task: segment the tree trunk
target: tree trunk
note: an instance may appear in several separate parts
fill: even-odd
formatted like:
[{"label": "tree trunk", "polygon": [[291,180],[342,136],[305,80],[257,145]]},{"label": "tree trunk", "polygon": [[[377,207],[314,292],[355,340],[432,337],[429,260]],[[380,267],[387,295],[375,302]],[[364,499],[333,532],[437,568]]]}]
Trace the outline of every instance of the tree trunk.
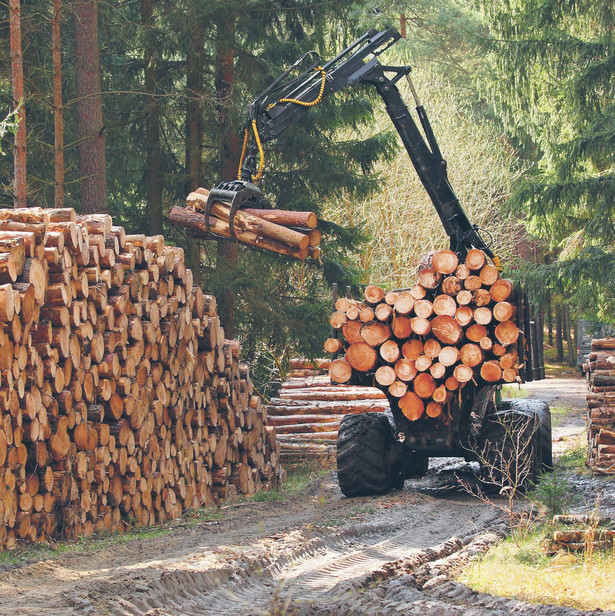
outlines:
[{"label": "tree trunk", "polygon": [[563,321],[562,308],[561,304],[557,303],[555,307],[556,317],[556,338],[557,360],[561,364],[564,360],[563,337]]},{"label": "tree trunk", "polygon": [[576,349],[573,343],[571,332],[572,327],[569,306],[565,304],[564,308],[565,338],[566,338],[568,349],[568,362],[569,366],[576,366]]},{"label": "tree trunk", "polygon": [[[235,48],[235,25],[233,16],[217,20],[217,32],[215,82],[217,105],[218,124],[220,128],[220,142],[222,147],[221,166],[221,180],[228,181],[236,178],[238,169],[240,149],[238,133],[231,125],[229,114],[229,104],[235,80],[234,70]],[[233,338],[235,326],[235,298],[233,290],[225,287],[223,291],[218,294],[220,316],[222,324],[228,337]],[[217,251],[217,266],[221,276],[230,275],[237,265],[238,249],[236,242],[219,241]]]},{"label": "tree trunk", "polygon": [[162,178],[160,156],[160,110],[157,99],[156,70],[154,62],[156,47],[153,31],[153,0],[141,0],[141,14],[144,30],[144,42],[145,91],[148,95],[145,102],[146,106],[146,141],[148,190],[149,232],[153,235],[163,234],[162,202]]},{"label": "tree trunk", "polygon": [[53,0],[52,31],[53,88],[54,106],[54,173],[55,179],[54,204],[56,208],[62,208],[64,204],[64,157],[63,134],[63,112],[62,89],[61,44],[61,0]]},{"label": "tree trunk", "polygon": [[75,72],[77,101],[78,132],[79,142],[78,148],[81,200],[83,213],[107,213],[107,202],[105,148],[105,139],[102,106],[101,86],[100,53],[98,41],[98,8],[99,0],[76,0],[73,6],[75,39]]},{"label": "tree trunk", "polygon": [[[191,21],[189,29],[189,44],[187,49],[186,66],[186,94],[187,98],[186,111],[186,162],[187,192],[191,192],[197,189],[201,184],[201,150],[203,138],[202,131],[202,118],[200,106],[203,94],[204,50],[204,29],[200,18],[197,14]],[[188,242],[187,256],[188,266],[192,268],[195,285],[200,285],[200,242],[192,240]]]},{"label": "tree trunk", "polygon": [[26,207],[26,122],[24,88],[23,61],[21,39],[21,17],[20,0],[10,0],[9,14],[10,30],[10,52],[12,71],[13,101],[15,107],[21,104],[17,117],[19,123],[15,137],[14,160],[14,207]]},{"label": "tree trunk", "polygon": [[549,292],[546,309],[547,313],[548,340],[549,346],[553,346],[553,315],[551,295]]}]

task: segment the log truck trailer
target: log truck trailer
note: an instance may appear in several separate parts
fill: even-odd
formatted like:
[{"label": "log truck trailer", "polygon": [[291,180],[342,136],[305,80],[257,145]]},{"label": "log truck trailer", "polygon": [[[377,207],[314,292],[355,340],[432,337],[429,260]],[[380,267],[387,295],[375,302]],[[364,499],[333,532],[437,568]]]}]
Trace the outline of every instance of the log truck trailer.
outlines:
[{"label": "log truck trailer", "polygon": [[[424,108],[420,103],[410,77],[411,67],[382,65],[379,56],[402,37],[394,28],[380,31],[370,30],[328,62],[323,64],[316,51],[306,53],[256,97],[248,108],[243,147],[237,180],[221,183],[210,191],[205,214],[207,222],[214,201],[231,203],[230,224],[239,207],[271,207],[256,185],[264,171],[264,145],[277,137],[325,97],[346,87],[364,85],[374,87],[384,102],[388,114],[450,238],[450,248],[463,260],[471,247],[484,251],[501,271],[500,260],[483,238],[478,227],[470,222],[448,180],[446,161],[443,157]],[[534,479],[539,472],[552,466],[550,410],[545,403],[537,400],[501,400],[499,386],[465,386],[458,399],[451,402],[449,425],[435,427],[427,421],[410,422],[399,409],[396,398],[389,396],[390,412],[351,414],[342,419],[337,440],[338,481],[342,492],[348,496],[375,494],[403,486],[404,478],[424,475],[430,456],[459,456],[488,465],[497,464],[494,455],[515,455],[512,432],[522,430],[530,441],[523,449],[526,460],[522,461],[524,482]],[[521,379],[525,381],[544,378],[539,334],[533,321],[527,296],[517,289],[518,319],[521,331],[518,344]],[[423,133],[419,129],[396,85],[403,77],[408,80]],[[310,63],[297,77],[290,75]]]}]

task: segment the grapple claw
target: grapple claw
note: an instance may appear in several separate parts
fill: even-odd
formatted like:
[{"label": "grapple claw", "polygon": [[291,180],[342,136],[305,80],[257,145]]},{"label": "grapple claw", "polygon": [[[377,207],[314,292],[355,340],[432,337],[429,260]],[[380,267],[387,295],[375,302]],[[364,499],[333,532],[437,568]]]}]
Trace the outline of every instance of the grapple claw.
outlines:
[{"label": "grapple claw", "polygon": [[237,211],[242,208],[246,208],[271,209],[271,204],[263,195],[260,189],[254,184],[250,182],[238,180],[227,182],[222,182],[210,191],[206,202],[205,215],[206,226],[208,233],[217,237],[221,237],[211,231],[210,222],[209,218],[213,204],[216,201],[230,204],[229,223],[229,227],[231,239],[235,239],[234,220]]}]

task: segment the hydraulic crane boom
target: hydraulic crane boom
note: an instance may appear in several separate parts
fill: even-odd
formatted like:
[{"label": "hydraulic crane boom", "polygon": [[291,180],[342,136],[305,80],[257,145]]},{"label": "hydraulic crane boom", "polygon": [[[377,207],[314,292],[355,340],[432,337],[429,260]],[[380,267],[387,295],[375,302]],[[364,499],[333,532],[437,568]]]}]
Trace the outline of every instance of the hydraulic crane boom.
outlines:
[{"label": "hydraulic crane boom", "polygon": [[[451,249],[463,256],[471,248],[480,248],[491,257],[497,267],[501,267],[498,258],[482,238],[476,226],[470,223],[448,180],[446,162],[441,153],[424,108],[420,105],[409,77],[411,66],[387,66],[380,63],[379,56],[402,36],[393,28],[380,31],[369,31],[330,61],[321,64],[317,52],[307,53],[259,95],[249,107],[238,181],[222,184],[212,191],[210,200],[225,199],[233,201],[235,209],[250,201],[259,200],[262,196],[252,183],[261,177],[264,165],[264,144],[276,138],[324,97],[346,87],[364,84],[374,87],[383,100],[388,114],[402,141],[419,177],[435,207],[450,240]],[[405,76],[411,85],[417,112],[425,137],[421,133],[395,83]],[[315,62],[297,77],[285,82],[289,75],[310,56],[315,56]]]}]

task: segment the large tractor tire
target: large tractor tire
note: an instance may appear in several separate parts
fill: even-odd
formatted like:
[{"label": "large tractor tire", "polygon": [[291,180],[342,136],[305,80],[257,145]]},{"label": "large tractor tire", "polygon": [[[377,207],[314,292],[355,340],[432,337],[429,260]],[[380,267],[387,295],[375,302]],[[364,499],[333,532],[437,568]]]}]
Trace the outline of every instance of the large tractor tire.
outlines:
[{"label": "large tractor tire", "polygon": [[536,400],[508,400],[503,402],[497,412],[486,417],[481,437],[480,455],[481,461],[481,474],[486,485],[496,489],[511,488],[521,491],[527,490],[536,480],[540,473],[552,469],[551,425],[549,408],[544,402]]},{"label": "large tractor tire", "polygon": [[546,403],[540,400],[530,399],[514,399],[512,400],[503,400],[501,407],[503,411],[520,413],[530,416],[534,416],[538,426],[538,439],[541,461],[540,472],[551,472],[553,469],[552,434],[551,415],[549,407]]},{"label": "large tractor tire", "polygon": [[[343,494],[348,497],[382,494],[394,487],[400,487],[400,464],[395,464],[397,447],[389,421],[385,415],[380,413],[362,413],[347,415],[342,419],[338,433],[337,444],[337,471],[339,485]],[[401,477],[401,484],[403,487],[403,477]]]}]

